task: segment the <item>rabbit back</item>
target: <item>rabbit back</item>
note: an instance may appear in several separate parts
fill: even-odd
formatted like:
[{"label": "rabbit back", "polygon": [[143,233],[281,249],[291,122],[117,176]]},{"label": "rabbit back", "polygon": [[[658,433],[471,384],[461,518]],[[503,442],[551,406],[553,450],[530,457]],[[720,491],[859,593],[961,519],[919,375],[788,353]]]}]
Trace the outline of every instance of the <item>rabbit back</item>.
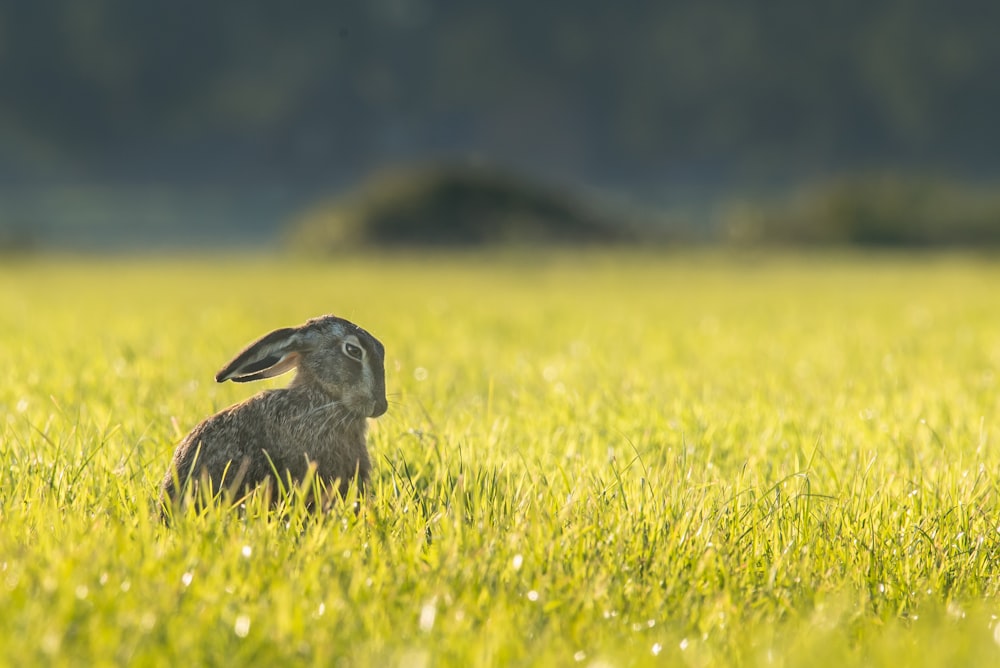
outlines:
[{"label": "rabbit back", "polygon": [[192,485],[196,491],[204,484],[210,484],[212,494],[227,490],[237,495],[265,483],[287,485],[301,483],[313,467],[314,474],[327,485],[337,483],[340,494],[345,496],[352,481],[356,480],[360,489],[369,481],[371,464],[366,444],[367,421],[320,397],[310,400],[300,396],[306,393],[302,388],[290,388],[261,393],[204,420],[189,433],[176,449],[172,464],[162,483],[162,497],[176,500],[178,491],[185,485]]}]

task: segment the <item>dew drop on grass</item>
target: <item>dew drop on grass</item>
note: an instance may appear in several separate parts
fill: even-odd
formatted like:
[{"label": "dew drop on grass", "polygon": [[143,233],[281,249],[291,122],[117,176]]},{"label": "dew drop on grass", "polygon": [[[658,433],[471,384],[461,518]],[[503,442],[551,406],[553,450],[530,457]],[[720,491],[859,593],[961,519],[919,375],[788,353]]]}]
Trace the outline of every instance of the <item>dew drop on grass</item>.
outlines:
[{"label": "dew drop on grass", "polygon": [[89,590],[87,586],[83,585],[76,586],[75,592],[76,598],[80,600],[85,600],[89,594]]},{"label": "dew drop on grass", "polygon": [[683,651],[687,649],[689,645],[689,642],[687,638],[684,638],[680,641],[679,646],[680,650]]},{"label": "dew drop on grass", "polygon": [[181,580],[184,587],[188,587],[193,580],[193,573],[189,572],[185,572],[182,576]]},{"label": "dew drop on grass", "polygon": [[244,614],[237,617],[234,626],[234,632],[238,637],[243,638],[247,637],[250,629],[251,621],[249,616]]},{"label": "dew drop on grass", "polygon": [[27,400],[22,398],[17,402],[16,407],[17,412],[23,413],[28,409],[28,404]]},{"label": "dew drop on grass", "polygon": [[662,649],[662,645],[659,643],[654,643],[651,648],[651,652],[654,656],[658,656],[661,653]]},{"label": "dew drop on grass", "polygon": [[242,548],[241,553],[243,557],[249,559],[252,554],[252,547],[249,545],[244,545]]},{"label": "dew drop on grass", "polygon": [[520,570],[523,563],[523,556],[520,554],[518,554],[513,557],[512,562],[512,568],[516,571]]},{"label": "dew drop on grass", "polygon": [[433,628],[436,616],[436,606],[432,601],[424,605],[421,609],[419,621],[419,628],[426,633],[430,632]]},{"label": "dew drop on grass", "polygon": [[539,594],[538,592],[534,590],[530,590],[527,594],[527,598],[531,601],[533,602],[538,600],[539,598]]},{"label": "dew drop on grass", "polygon": [[573,657],[576,662],[581,662],[585,660],[587,656],[585,652],[581,650],[574,653]]},{"label": "dew drop on grass", "polygon": [[50,655],[54,655],[59,651],[61,643],[61,637],[54,631],[48,631],[43,636],[41,640],[41,647],[43,652]]}]

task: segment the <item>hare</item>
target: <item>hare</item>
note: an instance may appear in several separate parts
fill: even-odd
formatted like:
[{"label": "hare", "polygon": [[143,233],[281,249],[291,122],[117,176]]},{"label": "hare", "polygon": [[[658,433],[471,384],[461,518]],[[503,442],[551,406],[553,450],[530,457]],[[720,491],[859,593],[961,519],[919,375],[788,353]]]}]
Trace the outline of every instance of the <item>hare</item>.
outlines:
[{"label": "hare", "polygon": [[174,453],[172,465],[163,479],[161,500],[164,504],[180,502],[186,485],[210,484],[213,495],[224,490],[236,495],[266,483],[271,485],[303,482],[310,467],[315,467],[315,475],[326,484],[337,482],[342,497],[355,479],[360,490],[369,480],[370,462],[366,444],[367,418],[380,416],[388,410],[385,388],[383,345],[365,330],[344,319],[327,314],[310,320],[298,327],[277,329],[249,345],[216,374],[216,382],[245,382],[278,376],[294,368],[298,371],[287,388],[263,391],[202,421],[181,442]]}]

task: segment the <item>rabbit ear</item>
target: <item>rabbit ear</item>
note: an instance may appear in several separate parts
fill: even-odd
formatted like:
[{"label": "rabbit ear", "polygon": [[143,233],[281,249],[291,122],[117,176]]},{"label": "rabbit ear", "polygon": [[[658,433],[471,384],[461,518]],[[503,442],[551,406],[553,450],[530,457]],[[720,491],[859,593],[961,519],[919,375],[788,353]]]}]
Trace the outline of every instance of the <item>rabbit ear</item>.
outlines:
[{"label": "rabbit ear", "polygon": [[247,382],[277,376],[290,370],[297,365],[301,357],[300,352],[301,337],[297,336],[299,330],[294,328],[284,328],[269,333],[246,348],[216,374],[216,381],[221,383],[230,380],[237,382]]}]

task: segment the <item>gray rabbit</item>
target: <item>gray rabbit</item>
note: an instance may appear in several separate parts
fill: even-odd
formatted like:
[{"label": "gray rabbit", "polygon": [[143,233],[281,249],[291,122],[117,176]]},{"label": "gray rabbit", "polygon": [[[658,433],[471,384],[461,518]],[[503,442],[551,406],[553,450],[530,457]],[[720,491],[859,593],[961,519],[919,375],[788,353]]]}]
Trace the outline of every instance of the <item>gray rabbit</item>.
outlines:
[{"label": "gray rabbit", "polygon": [[328,315],[312,319],[298,327],[277,329],[248,346],[216,375],[217,382],[245,382],[273,377],[296,368],[296,376],[286,388],[269,390],[257,394],[202,421],[179,443],[162,484],[162,502],[177,503],[188,483],[196,487],[208,480],[214,493],[227,489],[236,496],[265,482],[274,486],[276,474],[282,485],[302,482],[310,466],[315,466],[315,475],[329,486],[337,480],[342,497],[355,479],[360,489],[369,481],[370,462],[366,444],[367,419],[386,413],[384,346],[365,330],[344,319]]}]

